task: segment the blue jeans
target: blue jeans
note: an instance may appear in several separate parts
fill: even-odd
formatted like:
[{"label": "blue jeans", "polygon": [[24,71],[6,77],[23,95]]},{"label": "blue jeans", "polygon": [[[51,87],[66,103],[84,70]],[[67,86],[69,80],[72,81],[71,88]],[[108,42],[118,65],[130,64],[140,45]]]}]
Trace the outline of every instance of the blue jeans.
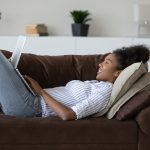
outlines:
[{"label": "blue jeans", "polygon": [[42,111],[41,102],[41,97],[39,96],[33,96],[32,94],[26,87],[19,76],[18,75],[11,64],[3,54],[0,50],[0,102],[1,108],[4,114],[19,117],[33,117],[40,116],[40,115]]}]

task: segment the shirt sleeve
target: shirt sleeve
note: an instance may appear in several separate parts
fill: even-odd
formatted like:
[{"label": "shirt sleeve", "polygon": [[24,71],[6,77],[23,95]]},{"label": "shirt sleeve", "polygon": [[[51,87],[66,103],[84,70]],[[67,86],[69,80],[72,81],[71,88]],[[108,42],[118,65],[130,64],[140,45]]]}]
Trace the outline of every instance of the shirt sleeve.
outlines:
[{"label": "shirt sleeve", "polygon": [[104,91],[100,93],[95,93],[91,94],[88,98],[82,101],[71,107],[71,109],[75,112],[77,117],[76,120],[79,119],[89,116],[95,113],[99,112],[104,109],[110,98],[111,92],[111,87],[107,86],[109,87],[105,88],[104,87]]}]

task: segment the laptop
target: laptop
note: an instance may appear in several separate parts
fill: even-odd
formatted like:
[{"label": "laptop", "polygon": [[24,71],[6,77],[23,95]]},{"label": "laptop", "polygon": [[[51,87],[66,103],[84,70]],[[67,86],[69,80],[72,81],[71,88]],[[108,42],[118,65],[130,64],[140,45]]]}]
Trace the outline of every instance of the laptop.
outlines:
[{"label": "laptop", "polygon": [[17,69],[18,63],[20,59],[21,54],[25,44],[26,40],[26,36],[19,36],[14,50],[10,59],[9,60],[14,68],[14,69],[22,80],[25,85],[30,92],[35,96],[37,96],[37,95],[31,88],[27,82],[21,74],[19,70]]}]

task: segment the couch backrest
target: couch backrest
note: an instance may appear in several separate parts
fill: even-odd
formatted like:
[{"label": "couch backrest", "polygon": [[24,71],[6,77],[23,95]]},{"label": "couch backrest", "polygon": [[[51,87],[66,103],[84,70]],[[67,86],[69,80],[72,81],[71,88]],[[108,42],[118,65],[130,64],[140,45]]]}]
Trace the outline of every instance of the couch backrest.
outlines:
[{"label": "couch backrest", "polygon": [[[94,80],[96,76],[98,69],[98,64],[103,61],[105,57],[108,54],[102,55],[103,54],[95,55],[68,55],[56,56],[38,55],[26,53],[22,53],[18,66],[18,68],[23,75],[28,75],[37,80],[42,87],[43,88],[47,88],[51,87],[62,86],[64,85],[71,80],[83,80],[81,81],[88,80]],[[4,50],[2,50],[3,54],[8,58],[10,58],[12,54],[11,52]]]}]

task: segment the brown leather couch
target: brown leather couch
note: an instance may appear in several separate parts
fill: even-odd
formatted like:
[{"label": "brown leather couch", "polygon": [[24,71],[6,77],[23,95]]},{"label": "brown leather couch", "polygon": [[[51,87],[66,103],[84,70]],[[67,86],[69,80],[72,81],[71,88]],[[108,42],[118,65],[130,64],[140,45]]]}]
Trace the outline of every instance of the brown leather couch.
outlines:
[{"label": "brown leather couch", "polygon": [[[70,121],[64,121],[59,118],[55,117],[41,118],[42,117],[28,118],[18,118],[1,114],[0,117],[0,150],[67,150],[150,150],[150,106],[143,110],[133,118],[129,119],[125,121],[120,121],[115,118],[109,120],[104,116],[96,118],[88,117],[80,120]],[[90,80],[95,79],[98,67],[98,63],[103,60],[105,55],[88,55],[80,56],[82,55],[52,56],[40,56],[32,54],[22,54],[20,62],[18,67],[22,74],[26,74],[30,76],[39,82],[43,88],[53,87],[57,86],[64,85],[69,81],[74,79],[83,80]],[[7,51],[2,51],[7,58],[11,57],[11,53]]]}]

